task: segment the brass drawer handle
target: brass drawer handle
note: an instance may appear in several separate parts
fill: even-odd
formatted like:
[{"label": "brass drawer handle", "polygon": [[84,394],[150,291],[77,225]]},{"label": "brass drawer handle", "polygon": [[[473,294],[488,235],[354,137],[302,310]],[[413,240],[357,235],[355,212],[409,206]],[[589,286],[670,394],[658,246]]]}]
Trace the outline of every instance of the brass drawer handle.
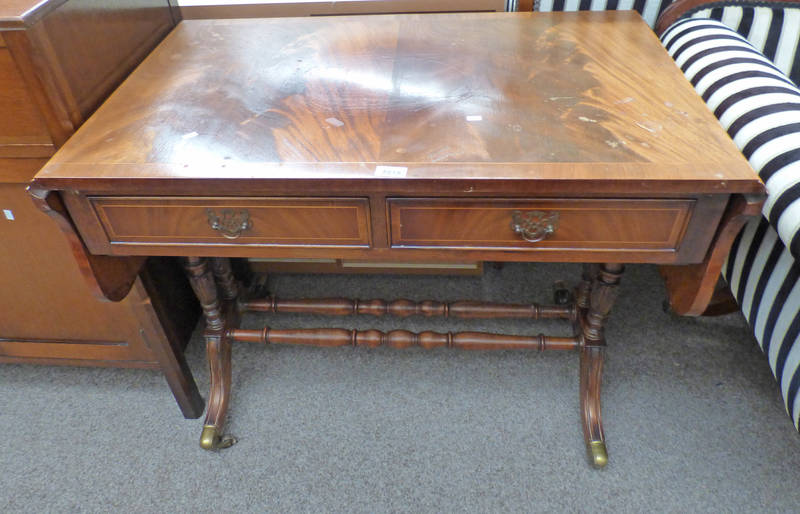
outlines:
[{"label": "brass drawer handle", "polygon": [[242,232],[252,228],[253,224],[250,218],[249,212],[245,209],[238,211],[231,209],[223,209],[220,216],[216,216],[214,209],[206,209],[209,224],[212,229],[220,232],[225,238],[232,239],[236,239],[241,236]]},{"label": "brass drawer handle", "polygon": [[516,234],[520,234],[525,241],[533,243],[541,241],[547,238],[550,234],[554,233],[558,226],[559,216],[558,212],[529,211],[523,212],[515,209],[512,213],[511,228]]}]

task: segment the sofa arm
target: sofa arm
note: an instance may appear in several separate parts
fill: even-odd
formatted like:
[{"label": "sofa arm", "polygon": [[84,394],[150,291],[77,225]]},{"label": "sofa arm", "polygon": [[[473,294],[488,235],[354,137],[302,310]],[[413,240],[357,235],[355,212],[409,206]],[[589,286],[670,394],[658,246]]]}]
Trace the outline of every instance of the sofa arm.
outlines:
[{"label": "sofa arm", "polygon": [[[563,12],[586,11],[625,10],[634,10],[638,12],[649,26],[653,29],[659,16],[673,0],[645,0],[611,1],[603,0],[599,1],[581,0],[534,0],[532,8],[538,12]],[[529,2],[519,4],[519,10],[525,10]]]},{"label": "sofa arm", "polygon": [[800,90],[765,57],[744,38],[728,27],[714,20],[689,18],[678,21],[666,30],[661,38],[667,50],[765,183],[768,196],[763,208],[763,213],[795,258],[800,258]]},{"label": "sofa arm", "polygon": [[688,17],[718,20],[744,37],[796,84],[800,84],[800,0],[677,0],[668,6],[660,16],[656,24],[656,33],[660,34],[677,20]]}]

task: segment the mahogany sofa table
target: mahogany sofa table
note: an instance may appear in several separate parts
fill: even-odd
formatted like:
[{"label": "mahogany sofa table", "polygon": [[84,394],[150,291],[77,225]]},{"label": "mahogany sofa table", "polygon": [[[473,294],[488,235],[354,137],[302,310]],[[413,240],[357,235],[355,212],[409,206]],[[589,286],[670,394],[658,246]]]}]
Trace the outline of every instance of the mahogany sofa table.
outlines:
[{"label": "mahogany sofa table", "polygon": [[[580,410],[590,459],[598,468],[608,461],[600,414],[600,387],[605,341],[603,329],[625,263],[661,263],[673,304],[681,312],[695,313],[707,303],[731,240],[747,216],[758,213],[763,191],[761,182],[639,16],[634,11],[537,14],[441,14],[316,18],[183,21],[38,174],[30,191],[41,199],[60,194],[89,253],[89,263],[111,290],[125,283],[124,265],[111,272],[94,260],[156,255],[182,256],[204,310],[211,388],[201,445],[208,450],[228,446],[234,441],[222,433],[230,391],[232,341],[335,345],[561,349],[580,352]],[[552,306],[466,302],[454,303],[332,299],[298,300],[243,298],[230,270],[229,257],[332,258],[384,261],[552,261],[588,263],[573,300]],[[242,310],[476,317],[565,318],[575,326],[573,337],[517,336],[468,332],[456,333],[326,329],[244,331],[237,326]]]}]

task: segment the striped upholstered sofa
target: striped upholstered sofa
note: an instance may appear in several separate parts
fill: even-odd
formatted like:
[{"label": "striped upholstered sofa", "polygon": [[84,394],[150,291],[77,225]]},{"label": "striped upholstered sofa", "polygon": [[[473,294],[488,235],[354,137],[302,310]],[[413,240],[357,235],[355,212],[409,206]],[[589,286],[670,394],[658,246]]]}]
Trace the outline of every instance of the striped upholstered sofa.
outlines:
[{"label": "striped upholstered sofa", "polygon": [[579,10],[636,9],[656,32],[667,50],[766,184],[768,195],[761,217],[747,224],[738,235],[723,267],[722,274],[768,360],[779,385],[787,411],[796,427],[800,430],[800,261],[800,88],[800,1],[618,0],[534,0],[533,9],[540,11],[574,11]]}]

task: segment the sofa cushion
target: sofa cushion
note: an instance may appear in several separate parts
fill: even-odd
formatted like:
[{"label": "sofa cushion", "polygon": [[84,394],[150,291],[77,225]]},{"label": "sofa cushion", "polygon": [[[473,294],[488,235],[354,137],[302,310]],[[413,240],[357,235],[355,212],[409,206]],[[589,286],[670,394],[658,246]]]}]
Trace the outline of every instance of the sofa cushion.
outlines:
[{"label": "sofa cushion", "polygon": [[787,250],[775,231],[763,217],[749,222],[736,239],[723,269],[723,274],[753,332],[768,360],[781,392],[787,412],[800,431],[800,348],[800,265]]},{"label": "sofa cushion", "polygon": [[687,18],[673,24],[662,36],[662,41],[670,54],[767,185],[768,197],[763,209],[764,217],[751,221],[737,236],[723,269],[723,274],[766,356],[779,385],[786,409],[796,426],[800,430],[800,294],[800,265],[797,260],[800,248],[800,90],[768,59],[744,37],[719,21],[701,18]]}]

